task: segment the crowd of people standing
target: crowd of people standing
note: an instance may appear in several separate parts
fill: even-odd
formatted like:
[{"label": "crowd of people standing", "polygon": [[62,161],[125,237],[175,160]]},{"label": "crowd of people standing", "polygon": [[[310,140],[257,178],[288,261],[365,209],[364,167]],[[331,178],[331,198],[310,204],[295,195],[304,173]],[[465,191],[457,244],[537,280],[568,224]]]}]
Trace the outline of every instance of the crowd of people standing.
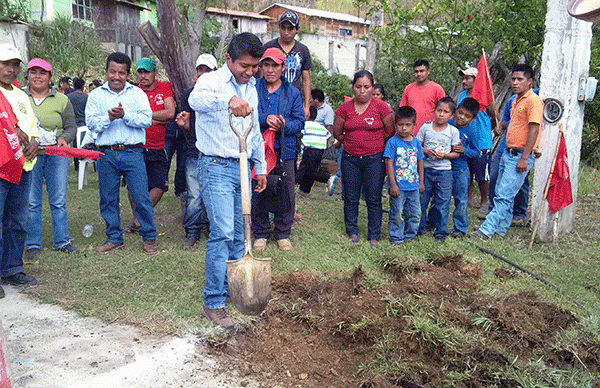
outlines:
[{"label": "crowd of people standing", "polygon": [[[272,234],[280,250],[293,250],[290,237],[294,220],[296,193],[308,198],[315,181],[326,183],[330,196],[341,176],[345,231],[351,244],[360,243],[358,216],[361,197],[367,202],[367,242],[376,247],[382,235],[382,192],[385,183],[390,196],[389,242],[396,247],[432,230],[436,242],[443,242],[447,236],[461,237],[467,234],[469,191],[473,176],[481,192],[481,215],[486,221],[470,235],[482,239],[505,234],[512,221],[512,204],[534,160],[539,134],[541,100],[531,92],[533,72],[526,64],[513,68],[513,113],[499,127],[508,127],[505,151],[501,154],[494,177],[499,184],[489,186],[490,198],[487,202],[492,133],[496,119],[496,106],[481,107],[471,96],[477,69],[460,70],[465,91],[458,96],[458,106],[430,76],[429,62],[421,59],[413,64],[415,82],[407,86],[395,111],[383,100],[385,93],[369,71],[357,71],[352,82],[353,96],[333,111],[321,89],[311,89],[310,72],[312,65],[308,49],[295,39],[300,23],[297,14],[289,10],[280,15],[280,37],[264,44],[254,34],[242,33],[233,37],[221,68],[211,54],[201,54],[196,61],[195,85],[176,100],[169,83],[158,81],[156,61],[144,57],[136,62],[137,85],[130,83],[131,59],[121,52],[110,53],[106,61],[106,82],[85,93],[83,80],[76,79],[70,92],[69,83],[52,86],[52,64],[38,57],[27,64],[27,84],[22,91],[14,85],[22,59],[17,49],[9,44],[0,54],[0,89],[18,119],[12,130],[22,147],[23,161],[16,184],[1,177],[0,206],[3,220],[0,269],[3,284],[36,285],[36,279],[23,273],[22,253],[34,258],[41,253],[41,211],[44,180],[52,215],[53,249],[67,253],[79,253],[69,238],[66,207],[68,159],[43,153],[46,146],[66,147],[73,141],[78,127],[86,127],[91,135],[93,148],[103,152],[97,163],[101,214],[106,224],[104,243],[94,249],[99,255],[123,247],[123,233],[139,233],[145,254],[158,252],[154,208],[168,188],[167,177],[174,148],[179,158],[175,189],[182,201],[184,237],[182,248],[189,249],[197,243],[204,228],[208,234],[205,263],[204,314],[216,324],[228,328],[234,326],[225,309],[228,292],[225,262],[240,258],[244,250],[238,140],[230,127],[230,120],[242,132],[252,126],[246,145],[251,167],[247,173],[253,177],[252,224],[255,250],[265,249]],[[270,175],[284,177],[286,209],[269,212],[264,194]],[[318,170],[325,149],[339,148],[339,173],[331,175]],[[122,228],[119,196],[122,178],[127,187],[133,220]],[[447,231],[451,199],[455,201],[452,233]]]}]

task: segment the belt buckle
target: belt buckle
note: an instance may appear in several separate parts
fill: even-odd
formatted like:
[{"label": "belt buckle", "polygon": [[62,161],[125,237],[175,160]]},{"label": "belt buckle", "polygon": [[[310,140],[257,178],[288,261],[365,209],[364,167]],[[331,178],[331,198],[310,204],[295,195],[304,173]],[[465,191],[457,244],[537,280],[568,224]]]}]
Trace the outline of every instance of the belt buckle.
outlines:
[{"label": "belt buckle", "polygon": [[115,150],[119,150],[120,151],[125,149],[127,147],[123,144],[118,144],[115,146]]}]

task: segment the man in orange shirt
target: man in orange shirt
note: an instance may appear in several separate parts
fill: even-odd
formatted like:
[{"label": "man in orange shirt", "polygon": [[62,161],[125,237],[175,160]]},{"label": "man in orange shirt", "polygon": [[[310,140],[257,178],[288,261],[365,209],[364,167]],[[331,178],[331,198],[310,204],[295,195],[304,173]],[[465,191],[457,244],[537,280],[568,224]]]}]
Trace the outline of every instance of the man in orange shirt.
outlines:
[{"label": "man in orange shirt", "polygon": [[415,137],[423,123],[434,120],[434,112],[437,101],[446,96],[442,87],[438,84],[428,79],[430,73],[429,62],[423,58],[415,62],[413,66],[414,72],[415,82],[407,86],[404,91],[399,106],[409,106],[415,109],[417,113],[417,120],[412,135]]},{"label": "man in orange shirt", "polygon": [[506,137],[507,148],[501,158],[496,188],[496,196],[494,200],[494,207],[478,230],[471,233],[469,237],[474,237],[486,239],[491,238],[495,232],[501,236],[505,235],[512,221],[512,209],[514,200],[535,160],[535,155],[540,139],[544,105],[542,101],[532,90],[534,71],[528,64],[518,64],[513,67],[511,82],[511,89],[517,96],[512,103],[511,118]]}]

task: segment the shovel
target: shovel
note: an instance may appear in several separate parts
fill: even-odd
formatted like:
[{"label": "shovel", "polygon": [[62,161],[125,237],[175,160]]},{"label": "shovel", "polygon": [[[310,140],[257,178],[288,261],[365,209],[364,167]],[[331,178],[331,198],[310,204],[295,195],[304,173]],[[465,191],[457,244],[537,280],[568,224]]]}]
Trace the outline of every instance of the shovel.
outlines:
[{"label": "shovel", "polygon": [[258,315],[265,309],[269,301],[271,293],[271,258],[254,258],[252,254],[251,231],[250,194],[247,151],[247,138],[253,126],[254,120],[254,113],[252,109],[250,126],[243,135],[235,128],[232,119],[233,115],[230,111],[229,118],[230,126],[238,138],[239,142],[239,153],[240,175],[245,251],[243,257],[237,260],[230,260],[226,261],[229,292],[232,302],[241,313],[248,315]]}]

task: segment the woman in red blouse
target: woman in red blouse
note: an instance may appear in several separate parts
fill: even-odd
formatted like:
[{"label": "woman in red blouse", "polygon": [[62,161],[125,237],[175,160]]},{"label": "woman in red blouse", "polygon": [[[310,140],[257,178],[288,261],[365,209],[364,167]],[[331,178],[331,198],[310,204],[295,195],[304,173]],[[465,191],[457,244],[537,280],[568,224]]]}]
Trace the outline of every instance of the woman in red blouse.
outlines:
[{"label": "woman in red blouse", "polygon": [[333,129],[334,137],[344,145],[341,163],[344,203],[344,219],[347,233],[351,242],[358,242],[358,215],[360,192],[364,190],[368,213],[368,233],[367,237],[372,247],[376,245],[381,233],[382,209],[381,198],[383,181],[385,174],[385,165],[383,159],[383,154],[385,143],[394,133],[394,115],[392,109],[385,102],[372,98],[373,86],[373,76],[370,72],[364,70],[356,73],[352,82],[352,86],[354,98],[340,105],[336,112]]}]

